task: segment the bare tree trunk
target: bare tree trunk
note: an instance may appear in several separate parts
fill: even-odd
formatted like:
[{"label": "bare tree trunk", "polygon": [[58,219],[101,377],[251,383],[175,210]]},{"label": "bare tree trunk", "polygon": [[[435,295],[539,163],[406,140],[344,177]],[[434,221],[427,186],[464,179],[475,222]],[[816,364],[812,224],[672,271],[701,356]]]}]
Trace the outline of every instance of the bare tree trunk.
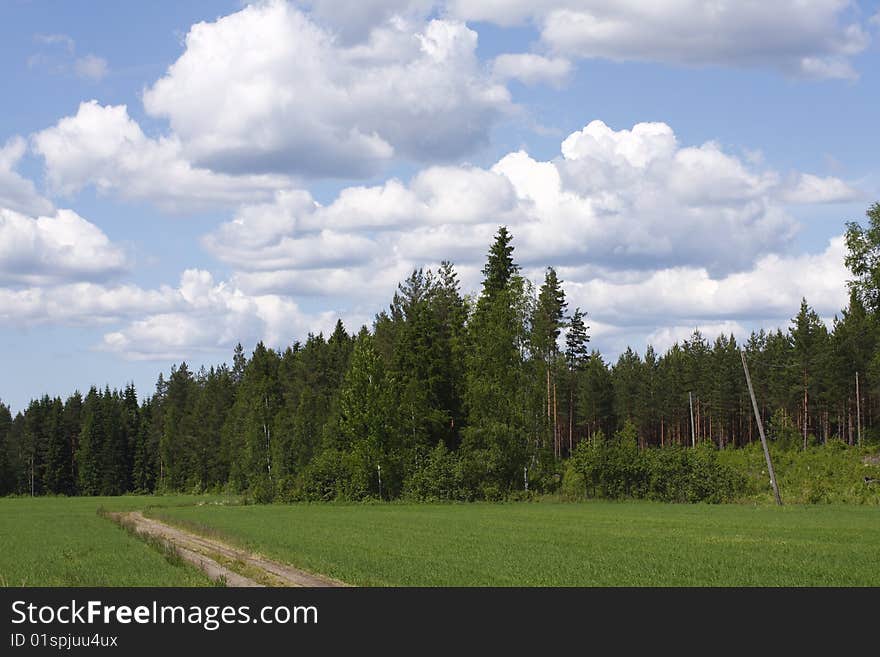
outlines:
[{"label": "bare tree trunk", "polygon": [[807,450],[807,433],[808,419],[807,410],[808,406],[807,389],[807,371],[805,367],[804,372],[804,384],[803,407],[803,449]]},{"label": "bare tree trunk", "polygon": [[851,404],[851,400],[848,400],[847,407],[847,414],[848,418],[847,422],[848,426],[848,438],[847,442],[851,447],[853,444],[852,413]]},{"label": "bare tree trunk", "polygon": [[553,416],[552,418],[554,434],[554,440],[557,445],[557,456],[561,459],[561,442],[558,427],[558,418],[557,395],[557,389],[556,382],[554,379],[553,384]]},{"label": "bare tree trunk", "polygon": [[[551,400],[550,377],[550,371],[549,358],[548,360],[546,370],[546,385],[547,413],[548,425],[551,420]],[[555,446],[554,442],[554,456],[556,455]]]},{"label": "bare tree trunk", "polygon": [[859,378],[859,374],[860,373],[856,372],[855,380],[856,388],[856,399],[857,421],[857,437],[858,445],[861,446],[861,414],[860,401]]}]

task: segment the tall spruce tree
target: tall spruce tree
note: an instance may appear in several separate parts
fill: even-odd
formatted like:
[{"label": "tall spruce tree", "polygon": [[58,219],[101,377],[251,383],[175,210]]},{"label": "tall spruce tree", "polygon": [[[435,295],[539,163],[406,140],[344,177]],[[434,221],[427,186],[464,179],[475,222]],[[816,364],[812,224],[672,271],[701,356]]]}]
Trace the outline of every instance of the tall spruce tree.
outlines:
[{"label": "tall spruce tree", "polygon": [[576,407],[579,396],[578,381],[589,360],[588,344],[591,336],[586,332],[589,327],[584,322],[585,315],[578,306],[570,319],[566,333],[565,361],[567,370],[568,405],[568,450],[570,455],[576,443],[575,430]]},{"label": "tall spruce tree", "polygon": [[555,457],[560,457],[562,453],[562,446],[558,414],[557,371],[558,349],[558,339],[563,326],[566,306],[565,296],[555,270],[549,266],[545,273],[545,278],[540,290],[531,320],[531,341],[533,350],[540,358],[546,384],[544,402],[547,412],[547,430],[552,443]]},{"label": "tall spruce tree", "polygon": [[485,266],[482,291],[468,326],[467,372],[465,390],[468,424],[463,437],[464,445],[470,456],[487,469],[484,493],[489,496],[500,494],[522,483],[524,468],[528,467],[529,445],[539,438],[540,427],[530,428],[527,418],[530,413],[530,396],[524,366],[527,353],[528,321],[532,311],[526,286],[512,257],[512,237],[503,225],[497,232]]},{"label": "tall spruce tree", "polygon": [[12,460],[10,457],[11,443],[12,415],[9,407],[0,401],[0,495],[7,495],[15,491],[15,478],[12,466]]}]

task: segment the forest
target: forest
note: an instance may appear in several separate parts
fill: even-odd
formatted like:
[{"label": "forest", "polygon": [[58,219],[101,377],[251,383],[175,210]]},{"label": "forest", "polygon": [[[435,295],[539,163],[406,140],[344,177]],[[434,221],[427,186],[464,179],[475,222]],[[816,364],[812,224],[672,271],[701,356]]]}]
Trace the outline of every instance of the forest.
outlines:
[{"label": "forest", "polygon": [[[828,327],[804,298],[786,330],[753,332],[742,345],[730,334],[709,339],[698,331],[660,355],[650,345],[642,355],[628,348],[612,363],[590,347],[588,309],[569,308],[557,272],[549,266],[539,288],[523,277],[514,255],[513,235],[500,226],[486,258],[480,292],[465,296],[452,264],[445,262],[435,270],[417,270],[401,283],[388,308],[377,314],[372,326],[350,331],[339,321],[331,335],[311,334],[279,351],[258,343],[249,356],[239,343],[229,364],[194,369],[184,361],[159,377],[153,392],[141,400],[132,384],[121,390],[95,387],[63,398],[43,396],[15,415],[0,402],[0,495],[116,495],[126,493],[230,491],[246,493],[257,501],[342,499],[491,500],[559,491],[567,465],[574,465],[597,496],[614,497],[655,494],[660,499],[681,499],[681,494],[663,492],[682,470],[714,484],[684,498],[713,500],[721,489],[736,489],[736,478],[713,459],[714,452],[742,448],[759,439],[739,352],[745,352],[767,436],[779,449],[804,450],[836,440],[845,445],[876,443],[880,437],[880,329],[880,202],[867,209],[868,226],[848,222],[846,263],[851,273],[849,302]],[[638,490],[631,487],[635,463],[642,463]],[[621,477],[608,483],[612,464]]]}]

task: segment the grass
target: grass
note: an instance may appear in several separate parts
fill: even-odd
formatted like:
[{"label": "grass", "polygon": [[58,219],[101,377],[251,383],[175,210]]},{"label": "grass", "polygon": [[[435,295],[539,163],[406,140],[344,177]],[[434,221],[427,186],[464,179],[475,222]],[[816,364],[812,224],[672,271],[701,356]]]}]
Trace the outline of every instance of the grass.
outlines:
[{"label": "grass", "polygon": [[781,509],[766,505],[674,505],[645,502],[619,502],[422,505],[400,504],[231,506],[199,503],[213,501],[204,497],[129,497],[113,498],[0,498],[0,584],[34,586],[200,586],[212,583],[197,570],[151,546],[95,513],[99,507],[111,512],[145,508],[155,516],[312,571],[358,585],[447,586],[672,586],[682,585],[755,586],[880,586],[880,507],[843,505],[786,506]]},{"label": "grass", "polygon": [[[794,504],[849,504],[880,505],[880,458],[877,446],[863,448],[847,447],[839,441],[831,441],[824,445],[812,446],[804,452],[797,448],[781,449],[776,446],[771,446],[771,456],[784,502]],[[765,458],[759,443],[756,442],[744,448],[718,451],[719,460],[746,475],[750,483],[750,498],[756,502],[771,503],[773,499],[766,468]]]},{"label": "grass", "polygon": [[160,551],[95,513],[99,507],[112,511],[123,511],[144,508],[152,504],[193,504],[196,497],[147,497],[129,496],[112,498],[0,498],[0,585],[13,586],[205,586],[213,583],[196,569],[182,564],[174,553]]},{"label": "grass", "polygon": [[357,585],[448,586],[703,586],[843,586],[880,585],[880,507],[824,505],[818,506],[673,505],[644,502],[590,502],[577,504],[547,503],[444,505],[295,505],[182,507],[154,509],[154,516],[214,535],[294,565]]}]

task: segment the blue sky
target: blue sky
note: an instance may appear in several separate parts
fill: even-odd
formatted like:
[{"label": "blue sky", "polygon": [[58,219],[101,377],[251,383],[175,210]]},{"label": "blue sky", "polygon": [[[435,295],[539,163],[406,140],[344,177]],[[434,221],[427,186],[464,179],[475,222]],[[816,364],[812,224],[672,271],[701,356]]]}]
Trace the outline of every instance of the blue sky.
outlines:
[{"label": "blue sky", "polygon": [[358,3],[300,2],[68,3],[12,0],[0,5],[0,71],[5,92],[0,124],[0,330],[5,347],[0,372],[0,399],[19,410],[34,396],[134,382],[143,395],[174,362],[209,364],[226,361],[238,339],[249,349],[261,339],[277,347],[331,326],[339,315],[354,330],[386,305],[397,282],[413,267],[455,261],[466,292],[478,289],[481,261],[497,224],[509,224],[526,274],[538,283],[545,265],[558,266],[571,305],[588,311],[595,346],[612,357],[626,345],[666,347],[698,326],[708,335],[786,325],[802,295],[828,319],[846,302],[841,235],[845,220],[859,219],[880,193],[878,117],[880,113],[880,3],[836,0],[766,3],[614,3],[601,0],[489,1],[372,0]]}]

